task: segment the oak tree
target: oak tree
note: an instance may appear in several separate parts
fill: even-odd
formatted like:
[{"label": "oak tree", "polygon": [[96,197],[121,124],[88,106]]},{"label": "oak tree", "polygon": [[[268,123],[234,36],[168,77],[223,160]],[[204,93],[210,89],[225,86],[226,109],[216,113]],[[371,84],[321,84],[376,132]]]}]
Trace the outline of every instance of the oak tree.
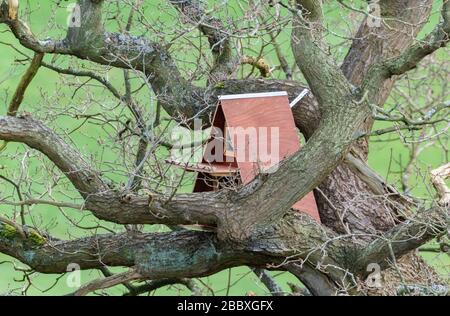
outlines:
[{"label": "oak tree", "polygon": [[[34,6],[23,0],[16,9],[13,1],[0,1],[1,53],[11,50],[24,71],[14,81],[14,92],[2,94],[3,112],[0,117],[1,164],[0,219],[0,252],[27,266],[23,273],[29,283],[31,273],[64,274],[72,263],[84,270],[98,269],[103,275],[74,291],[77,296],[121,285],[129,295],[145,294],[168,284],[183,284],[196,294],[206,293],[197,279],[234,267],[249,266],[273,294],[286,295],[269,271],[287,271],[299,280],[292,291],[317,295],[429,294],[447,290],[445,277],[421,257],[418,249],[432,241],[433,250],[448,255],[449,193],[445,180],[450,172],[449,164],[423,174],[416,166],[421,151],[433,145],[448,162],[448,44],[450,29],[450,1],[421,0],[339,1],[285,0],[277,1],[125,0],[77,0],[73,6],[67,26],[55,17],[68,5],[60,0]],[[292,108],[295,124],[306,140],[301,150],[281,163],[274,173],[258,176],[252,183],[214,192],[188,193],[193,178],[164,163],[174,146],[170,131],[176,128],[193,129],[195,119],[201,119],[206,130],[220,95],[258,92],[287,91],[291,101],[307,88],[310,92]],[[381,140],[401,139],[408,155],[399,165],[402,173],[392,184],[368,165],[369,140],[381,135]],[[289,207],[312,190],[318,203],[321,224]],[[64,214],[65,227],[72,227],[65,234],[51,235],[52,226],[34,211],[34,207]],[[33,99],[27,98],[28,88],[51,76],[58,78],[54,88]],[[428,197],[415,195],[410,186],[411,177],[428,184]],[[380,267],[383,287],[372,287],[373,267]],[[48,25],[33,25],[39,13],[51,16]],[[211,229],[192,229],[192,225],[202,225]],[[120,267],[122,272],[112,273],[110,267]],[[388,165],[393,157],[385,156],[383,164]]]}]

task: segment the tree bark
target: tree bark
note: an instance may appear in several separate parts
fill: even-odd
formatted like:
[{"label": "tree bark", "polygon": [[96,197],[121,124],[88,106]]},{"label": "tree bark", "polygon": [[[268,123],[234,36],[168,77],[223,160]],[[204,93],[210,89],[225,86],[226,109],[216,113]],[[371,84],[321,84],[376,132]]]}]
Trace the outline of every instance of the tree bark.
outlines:
[{"label": "tree bark", "polygon": [[[332,173],[319,187],[315,194],[323,223],[334,230],[345,234],[345,228],[354,233],[376,233],[393,227],[396,223],[396,204],[379,196],[381,192],[374,192],[358,173],[347,161],[335,169]],[[344,74],[353,85],[360,86],[370,67],[379,61],[399,55],[414,42],[417,35],[427,20],[431,9],[432,1],[428,0],[416,0],[412,1],[381,1],[384,24],[379,28],[370,28],[364,21],[355,35],[355,39],[341,67]],[[377,104],[381,106],[385,103],[397,78],[393,77],[385,80],[382,90],[377,99]],[[365,138],[352,148],[355,157],[366,161],[368,156],[368,139]],[[369,118],[365,123],[362,132],[371,130],[373,125],[373,119]]]}]

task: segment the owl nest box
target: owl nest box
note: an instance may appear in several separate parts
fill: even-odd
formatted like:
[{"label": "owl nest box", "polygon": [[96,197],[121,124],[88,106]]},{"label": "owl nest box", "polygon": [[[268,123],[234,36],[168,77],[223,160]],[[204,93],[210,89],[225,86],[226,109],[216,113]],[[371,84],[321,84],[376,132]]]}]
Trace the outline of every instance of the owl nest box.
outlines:
[{"label": "owl nest box", "polygon": [[[295,125],[288,97],[287,92],[277,92],[242,94],[220,96],[213,119],[210,137],[204,149],[202,161],[198,163],[181,163],[170,159],[168,162],[186,170],[197,173],[193,192],[215,191],[225,187],[233,187],[250,183],[259,173],[269,173],[274,172],[281,161],[292,155],[300,149],[300,137]],[[314,195],[311,191],[305,197],[294,204],[292,208],[308,214],[318,221],[320,220]],[[308,91],[304,91],[293,103],[297,103]],[[279,189],[283,191],[283,183],[279,183]]]}]

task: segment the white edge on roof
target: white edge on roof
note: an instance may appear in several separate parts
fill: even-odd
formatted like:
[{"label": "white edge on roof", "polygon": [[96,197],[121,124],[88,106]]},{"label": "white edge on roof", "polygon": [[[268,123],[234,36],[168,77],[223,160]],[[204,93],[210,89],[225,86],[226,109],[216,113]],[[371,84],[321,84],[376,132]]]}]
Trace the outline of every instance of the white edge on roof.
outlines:
[{"label": "white edge on roof", "polygon": [[287,96],[287,92],[283,91],[278,91],[280,92],[276,92],[256,93],[239,94],[231,95],[223,95],[219,96],[219,100],[223,100],[242,99],[255,98],[268,97]]},{"label": "white edge on roof", "polygon": [[309,90],[308,89],[304,89],[290,104],[291,109],[294,106],[306,96],[309,92]]}]

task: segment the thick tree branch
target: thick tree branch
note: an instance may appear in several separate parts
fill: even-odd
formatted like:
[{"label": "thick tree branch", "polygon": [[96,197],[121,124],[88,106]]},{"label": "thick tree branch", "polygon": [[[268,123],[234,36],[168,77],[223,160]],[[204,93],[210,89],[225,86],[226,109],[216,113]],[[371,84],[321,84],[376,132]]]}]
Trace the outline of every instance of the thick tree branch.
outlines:
[{"label": "thick tree branch", "polygon": [[[333,101],[336,96],[336,91],[347,97],[351,95],[351,88],[343,74],[331,56],[326,53],[327,47],[322,35],[323,30],[322,21],[323,17],[322,8],[322,1],[308,1],[297,0],[297,11],[293,18],[293,28],[291,38],[291,43],[296,63],[302,72],[311,90],[318,101],[320,108],[324,111],[330,110],[337,105]],[[329,88],[333,86],[333,89]]]},{"label": "thick tree branch", "polygon": [[359,258],[355,263],[355,271],[359,272],[363,276],[368,273],[365,268],[371,263],[379,263],[384,269],[388,266],[393,254],[396,259],[417,248],[436,237],[446,233],[450,226],[450,208],[447,206],[442,207],[437,205],[425,211],[421,211],[416,215],[405,221],[384,234],[365,247],[363,251],[358,254]]},{"label": "thick tree branch", "polygon": [[207,225],[215,225],[217,209],[226,209],[225,198],[221,199],[215,194],[210,193],[198,194],[181,194],[172,199],[168,197],[155,195],[139,196],[131,194],[125,195],[108,186],[102,178],[101,173],[93,168],[78,151],[69,145],[60,137],[47,127],[29,117],[0,117],[0,140],[23,143],[45,154],[70,180],[74,186],[85,199],[84,209],[91,210],[96,217],[118,223],[126,224],[161,223],[176,225],[177,224],[194,224],[199,223]]},{"label": "thick tree branch", "polygon": [[29,146],[38,150],[46,155],[71,181],[81,195],[85,197],[90,193],[108,191],[107,185],[102,180],[98,172],[92,169],[89,163],[77,152],[51,130],[37,121],[25,116],[26,117],[0,117],[0,139],[5,141],[26,143]]},{"label": "thick tree branch", "polygon": [[[318,204],[323,224],[335,230],[345,233],[349,228],[351,232],[370,232],[377,233],[392,228],[396,222],[398,211],[398,207],[404,200],[398,201],[399,195],[386,186],[385,181],[378,181],[376,177],[363,175],[347,161],[336,168],[326,180],[322,182],[315,194]],[[345,58],[341,68],[345,76],[353,86],[360,87],[370,67],[383,60],[397,56],[415,42],[417,34],[427,22],[432,6],[433,0],[413,0],[407,1],[393,0],[380,0],[382,22],[380,27],[373,27],[367,22],[367,18],[363,19],[352,41],[352,45]],[[316,116],[310,115],[308,120],[296,120],[297,125],[301,127],[306,136],[311,135],[304,132],[314,130],[320,120],[321,116],[318,110],[318,105],[314,106],[314,99],[306,101],[301,106],[316,112]],[[371,100],[373,105],[383,106],[397,78],[396,75],[382,82],[379,92]],[[361,164],[368,159],[368,137],[358,139],[352,147],[351,153]],[[359,132],[369,134],[373,126],[373,120],[369,114]],[[372,191],[374,187],[387,187],[384,191]],[[354,198],[356,193],[363,198]],[[380,200],[380,196],[387,197]],[[294,107],[293,114],[297,113]]]},{"label": "thick tree branch", "polygon": [[374,65],[369,71],[362,85],[363,90],[370,91],[370,98],[373,99],[378,93],[384,81],[395,75],[400,75],[416,67],[421,60],[438,49],[445,46],[450,39],[450,1],[444,0],[444,1],[441,11],[441,21],[429,35],[424,39],[412,45],[401,54],[397,56],[380,62]]},{"label": "thick tree branch", "polygon": [[49,53],[75,56],[81,59],[86,59],[104,65],[128,69],[134,69],[142,72],[148,77],[154,91],[157,95],[158,99],[169,114],[175,117],[192,118],[205,107],[204,92],[183,78],[166,48],[158,44],[149,41],[141,37],[136,37],[128,34],[110,33],[104,30],[102,18],[102,7],[103,1],[79,0],[81,14],[80,21],[80,26],[69,27],[66,38],[62,40],[49,40],[42,41],[38,40],[25,23],[20,20],[10,20],[6,14],[7,8],[6,4],[0,12],[0,23],[6,23],[22,45],[36,52],[43,53]]},{"label": "thick tree branch", "polygon": [[326,275],[306,264],[301,265],[299,264],[293,263],[288,265],[287,270],[296,276],[307,288],[312,295],[317,296],[333,296],[337,295],[338,291],[337,287]]},{"label": "thick tree branch", "polygon": [[170,233],[152,234],[133,233],[101,235],[69,241],[60,241],[49,238],[46,239],[33,231],[29,238],[25,239],[10,225],[0,222],[0,252],[15,257],[35,270],[44,273],[65,273],[68,265],[76,262],[82,270],[97,268],[104,266],[114,266],[135,267],[137,272],[144,278],[149,278],[153,280],[172,278],[205,276],[222,270],[226,268],[253,263],[263,263],[269,260],[266,256],[246,252],[223,244],[218,241],[214,234],[194,231],[183,231]]},{"label": "thick tree branch", "polygon": [[[325,229],[305,215],[301,215],[295,212],[291,213],[278,223],[261,229],[253,234],[245,245],[236,245],[221,241],[212,233],[193,231],[181,231],[157,234],[133,233],[100,235],[68,241],[56,240],[31,229],[25,238],[17,228],[0,220],[0,252],[12,256],[40,273],[64,273],[70,263],[77,263],[82,270],[111,266],[134,267],[137,278],[157,280],[162,279],[203,277],[234,266],[247,265],[280,269],[287,269],[299,277],[313,293],[324,295],[334,295],[336,290],[351,291],[357,277],[365,278],[368,263],[379,263],[384,270],[387,266],[393,252],[397,258],[447,231],[449,223],[449,208],[435,207],[419,214],[383,235],[368,245],[362,245],[355,241],[353,236],[339,236]],[[309,271],[309,267],[315,267],[315,272]]]},{"label": "thick tree branch", "polygon": [[[20,106],[24,98],[24,95],[29,85],[37,73],[41,65],[42,60],[45,54],[39,53],[35,53],[30,65],[22,77],[17,87],[10,103],[7,111],[7,115],[12,116],[16,116]],[[0,146],[0,152],[6,148],[7,142],[5,141]],[[17,14],[17,12],[14,13]]]}]

